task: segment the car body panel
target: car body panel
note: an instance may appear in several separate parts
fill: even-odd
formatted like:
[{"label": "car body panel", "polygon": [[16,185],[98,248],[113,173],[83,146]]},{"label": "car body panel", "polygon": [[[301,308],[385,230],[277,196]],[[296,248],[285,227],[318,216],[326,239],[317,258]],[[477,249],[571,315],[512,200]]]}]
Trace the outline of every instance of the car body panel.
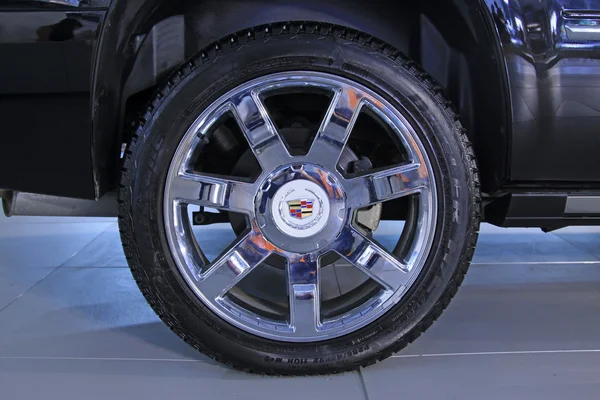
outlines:
[{"label": "car body panel", "polygon": [[[122,121],[124,90],[130,81],[163,61],[158,59],[144,65],[136,70],[135,64],[141,59],[152,58],[146,54],[157,48],[174,47],[174,43],[162,43],[173,34],[142,34],[157,26],[156,21],[163,21],[175,12],[184,13],[184,25],[185,55],[189,57],[218,40],[239,31],[264,24],[290,20],[312,20],[347,26],[380,38],[416,60],[445,87],[451,87],[450,97],[457,105],[464,100],[473,111],[469,115],[487,115],[474,122],[464,119],[482,161],[482,186],[492,192],[508,180],[508,139],[511,127],[509,97],[501,95],[508,92],[508,83],[498,35],[491,16],[478,0],[423,1],[418,3],[411,0],[397,1],[381,0],[348,2],[344,0],[284,0],[276,2],[268,0],[230,0],[226,2],[210,0],[182,0],[168,4],[160,0],[115,0],[108,12],[96,55],[97,65],[92,92],[93,112],[93,153],[98,196],[111,189],[116,172],[113,160],[121,147],[121,137],[127,134],[117,122]],[[470,85],[463,85],[452,75],[457,72],[478,80],[477,95],[470,95]],[[464,42],[450,34],[459,30],[470,40]],[[389,7],[398,9],[398,13],[385,12]],[[481,100],[472,105],[474,96]],[[469,64],[479,66],[469,68]]]},{"label": "car body panel", "polygon": [[[152,28],[171,15],[184,14],[185,58],[214,40],[248,26],[289,19],[313,19],[342,24],[373,34],[412,54],[412,48],[402,24],[374,23],[383,2],[362,2],[373,6],[373,14],[359,11],[359,3],[319,2],[308,0],[227,2],[142,0],[36,1],[0,2],[0,51],[8,62],[0,64],[0,129],[3,144],[0,148],[0,188],[82,198],[99,198],[117,183],[124,109],[129,76],[138,74],[136,68]],[[466,90],[478,100],[485,95],[486,86],[452,91],[453,82],[447,76],[457,72],[447,65],[439,69],[437,53],[447,51],[450,57],[463,57],[473,79],[489,79],[489,91],[498,95],[472,107],[479,116],[489,113],[489,124],[464,122],[470,129],[481,169],[484,190],[492,194],[530,188],[539,191],[571,191],[600,189],[600,159],[595,153],[600,144],[600,135],[595,127],[600,120],[600,0],[454,0],[435,4],[449,9],[427,14],[419,23],[423,26],[431,25],[431,30],[421,29],[420,48],[414,51],[424,68],[449,89],[453,102],[460,103]],[[447,35],[453,26],[468,30],[473,40],[468,42],[454,42]],[[388,2],[398,9],[412,2]],[[202,13],[218,16],[216,25]],[[252,9],[269,11],[249,16]],[[188,13],[194,13],[194,20],[187,19]]]},{"label": "car body panel", "polygon": [[513,121],[510,172],[511,180],[515,182],[600,182],[600,157],[596,156],[600,145],[600,46],[600,0],[486,0],[500,35],[509,76]]},{"label": "car body panel", "polygon": [[105,10],[93,7],[76,7],[60,4],[44,5],[37,2],[12,2],[4,7],[0,1],[0,52],[2,59],[0,66],[0,169],[0,187],[29,192],[36,192],[86,198],[94,198],[92,166],[90,159],[91,137],[90,102],[89,98],[92,55]]}]

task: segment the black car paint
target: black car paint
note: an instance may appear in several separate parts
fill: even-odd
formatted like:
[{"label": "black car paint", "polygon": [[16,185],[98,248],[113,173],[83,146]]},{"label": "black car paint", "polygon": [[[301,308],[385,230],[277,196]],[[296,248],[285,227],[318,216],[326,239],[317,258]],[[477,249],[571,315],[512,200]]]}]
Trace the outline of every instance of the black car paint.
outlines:
[{"label": "black car paint", "polygon": [[[512,109],[511,164],[510,176],[513,182],[600,182],[600,159],[597,155],[600,143],[600,35],[584,40],[570,38],[568,34],[569,26],[600,26],[600,0],[486,0],[500,34],[509,78]],[[582,14],[568,11],[588,11]]]},{"label": "black car paint", "polygon": [[[558,191],[562,193],[600,190],[600,157],[595,156],[600,144],[600,133],[595,130],[600,121],[600,37],[583,40],[567,36],[567,26],[600,26],[600,0],[452,0],[442,4],[448,4],[448,12],[430,12],[421,29],[420,47],[415,51],[407,41],[399,23],[395,33],[387,24],[377,24],[368,12],[357,12],[359,2],[345,2],[345,8],[334,2],[299,1],[261,2],[217,2],[213,8],[206,2],[146,0],[113,0],[81,1],[77,7],[22,0],[0,3],[0,53],[6,62],[0,63],[0,188],[85,198],[99,197],[117,183],[121,128],[125,101],[123,91],[144,47],[145,33],[167,16],[194,12],[194,21],[184,18],[185,57],[218,38],[243,28],[263,23],[294,19],[314,19],[343,24],[374,34],[402,49],[417,54],[424,68],[448,88],[453,101],[460,107],[465,102],[463,117],[468,120],[475,114],[489,113],[489,124],[477,117],[469,126],[482,172],[484,190],[496,193]],[[488,78],[491,98],[485,98],[485,86],[475,88],[471,94],[483,103],[464,98],[468,91],[453,87],[452,72],[460,73],[465,63],[474,79]],[[460,24],[473,40],[454,42],[440,33]],[[461,58],[459,70],[438,66],[437,50]],[[241,4],[264,11],[253,16],[240,9]],[[207,9],[219,17],[214,25],[202,15]],[[6,34],[7,26],[17,27],[12,34]],[[402,10],[402,2],[393,2],[395,8]]]},{"label": "black car paint", "polygon": [[[483,189],[493,191],[508,180],[508,135],[510,127],[509,98],[501,94],[508,93],[506,71],[501,63],[502,55],[499,41],[494,33],[492,17],[477,7],[479,0],[391,1],[295,0],[276,1],[264,0],[195,1],[183,0],[167,3],[160,0],[132,0],[127,2],[116,1],[108,12],[96,57],[98,67],[92,93],[93,113],[93,152],[98,196],[110,189],[117,171],[113,161],[121,145],[124,91],[131,79],[137,79],[140,72],[147,71],[152,63],[135,71],[135,64],[144,57],[145,51],[135,46],[139,33],[148,32],[155,23],[178,12],[185,15],[181,37],[186,55],[191,56],[215,41],[237,31],[264,24],[288,20],[314,20],[347,26],[383,39],[415,59],[445,87],[452,87],[450,98],[461,107],[461,113],[481,156]],[[464,87],[452,74],[453,70],[463,72],[479,82],[476,86],[478,102],[474,103],[468,86]],[[426,13],[430,19],[422,23],[421,37],[414,41],[414,24],[421,24],[415,11]],[[147,37],[140,40],[151,50],[164,45],[162,38],[153,42]],[[460,28],[469,41],[463,43],[454,32]],[[399,4],[401,8],[397,14],[384,12],[387,7],[393,7]],[[438,50],[443,51],[448,60],[441,65]],[[159,37],[173,38],[172,31]],[[467,69],[469,64],[478,64],[478,68]],[[486,137],[478,136],[476,132],[486,132]],[[476,115],[473,122],[469,120],[468,115]],[[438,31],[437,27],[445,31],[443,35]],[[114,75],[114,69],[122,73]],[[494,108],[494,116],[488,111]],[[168,43],[172,48],[177,43]],[[486,118],[477,117],[486,113]],[[455,40],[447,43],[446,38]]]},{"label": "black car paint", "polygon": [[90,156],[92,128],[91,124],[89,91],[91,86],[90,74],[94,49],[106,9],[94,7],[73,7],[61,5],[48,5],[37,2],[13,2],[4,5],[0,2],[0,118],[0,187],[28,192],[37,192],[84,198],[95,197]]}]

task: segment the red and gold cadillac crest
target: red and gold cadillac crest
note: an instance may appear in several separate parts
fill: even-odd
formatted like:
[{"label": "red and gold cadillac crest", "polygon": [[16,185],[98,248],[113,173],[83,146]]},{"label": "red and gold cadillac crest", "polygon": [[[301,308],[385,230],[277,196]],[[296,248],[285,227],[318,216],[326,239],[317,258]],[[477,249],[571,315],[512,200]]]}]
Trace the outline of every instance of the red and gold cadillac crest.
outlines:
[{"label": "red and gold cadillac crest", "polygon": [[313,211],[313,200],[301,199],[299,200],[288,201],[289,210],[292,217],[300,219],[306,218],[311,216]]}]

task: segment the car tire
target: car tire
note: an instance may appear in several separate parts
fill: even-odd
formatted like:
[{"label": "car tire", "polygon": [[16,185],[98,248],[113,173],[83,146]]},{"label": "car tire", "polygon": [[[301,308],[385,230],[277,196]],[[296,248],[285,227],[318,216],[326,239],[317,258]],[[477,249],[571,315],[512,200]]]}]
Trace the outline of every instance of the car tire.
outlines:
[{"label": "car tire", "polygon": [[[256,373],[288,375],[304,375],[342,372],[373,364],[404,348],[430,326],[448,305],[463,280],[475,248],[480,220],[480,198],[478,170],[471,145],[458,117],[436,83],[413,62],[389,45],[364,33],[331,24],[301,22],[266,25],[236,33],[209,46],[179,68],[156,92],[132,137],[125,154],[119,197],[119,226],[126,256],[136,282],[150,305],[167,326],[189,344],[211,358],[238,369]],[[186,277],[169,241],[169,228],[165,218],[165,197],[170,168],[190,128],[200,115],[226,94],[250,82],[273,76],[292,76],[291,71],[313,77],[330,76],[332,81],[348,82],[389,104],[402,119],[413,127],[415,140],[419,141],[435,187],[431,190],[436,210],[432,226],[430,243],[419,270],[395,304],[389,306],[374,319],[350,331],[337,330],[335,334],[315,340],[288,340],[255,333],[232,320],[227,320],[200,296]]]}]

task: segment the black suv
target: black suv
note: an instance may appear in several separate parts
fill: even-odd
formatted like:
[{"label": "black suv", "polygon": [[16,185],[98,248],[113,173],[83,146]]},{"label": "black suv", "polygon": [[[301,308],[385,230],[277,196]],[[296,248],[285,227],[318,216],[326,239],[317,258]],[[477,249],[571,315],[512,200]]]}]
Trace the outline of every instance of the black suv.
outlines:
[{"label": "black suv", "polygon": [[[123,246],[135,280],[152,308],[173,331],[201,352],[239,369],[268,374],[308,374],[338,372],[373,364],[414,341],[440,315],[460,286],[474,252],[481,220],[504,227],[539,227],[547,231],[571,225],[597,224],[600,211],[600,0],[437,0],[409,1],[236,0],[224,1],[180,0],[0,0],[0,186],[6,215],[118,216]],[[332,274],[358,277],[351,286],[332,288],[323,280]]]}]

